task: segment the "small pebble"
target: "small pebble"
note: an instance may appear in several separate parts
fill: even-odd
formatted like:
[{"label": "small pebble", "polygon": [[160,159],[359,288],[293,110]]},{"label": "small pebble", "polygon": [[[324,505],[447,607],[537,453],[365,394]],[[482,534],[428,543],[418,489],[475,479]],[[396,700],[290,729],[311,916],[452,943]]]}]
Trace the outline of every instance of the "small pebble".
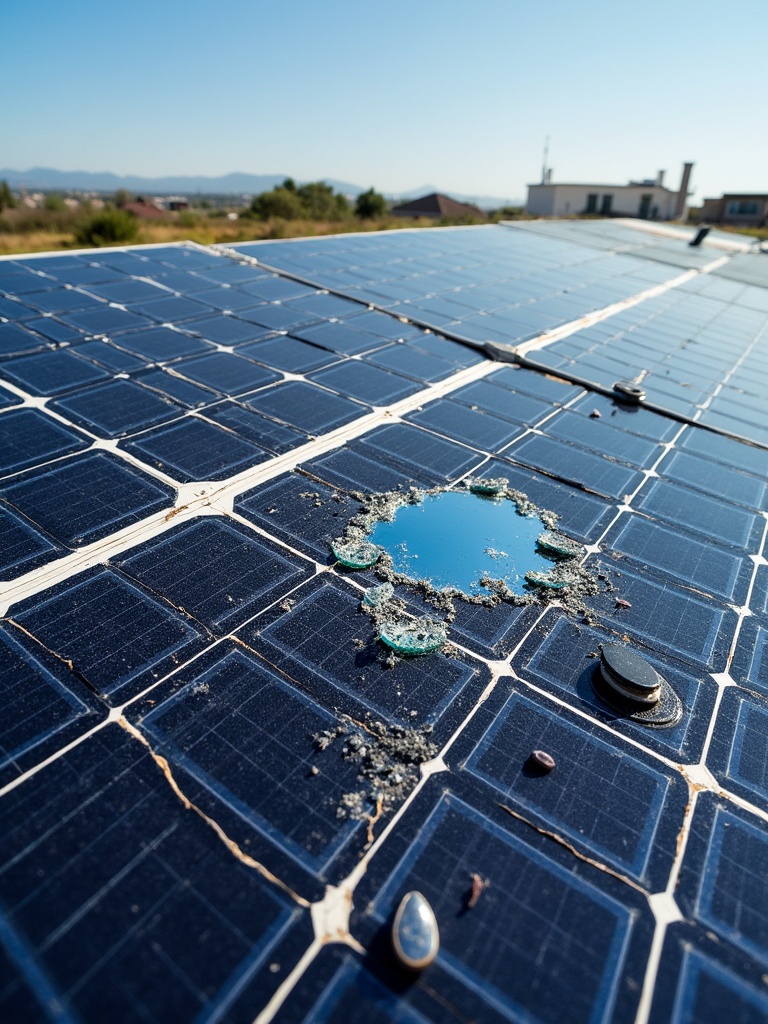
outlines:
[{"label": "small pebble", "polygon": [[439,950],[439,930],[432,908],[424,895],[417,891],[411,891],[404,896],[396,912],[392,930],[392,941],[395,954],[403,966],[414,971],[420,971],[433,962]]},{"label": "small pebble", "polygon": [[310,769],[310,774],[314,776],[318,775],[319,774],[319,770],[316,765],[312,765]]},{"label": "small pebble", "polygon": [[630,602],[624,599],[618,598],[615,603],[616,608],[631,608],[632,606]]},{"label": "small pebble", "polygon": [[593,410],[590,414],[590,418],[601,418],[601,414],[599,410],[595,409],[593,409]]},{"label": "small pebble", "polygon": [[533,750],[530,755],[530,761],[540,770],[547,773],[552,771],[555,767],[555,759],[548,753],[541,750]]}]

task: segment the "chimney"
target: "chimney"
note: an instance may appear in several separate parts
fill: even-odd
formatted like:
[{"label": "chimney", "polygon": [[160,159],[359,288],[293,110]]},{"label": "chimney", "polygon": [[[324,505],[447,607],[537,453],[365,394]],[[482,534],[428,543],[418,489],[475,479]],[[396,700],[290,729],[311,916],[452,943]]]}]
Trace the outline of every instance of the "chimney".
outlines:
[{"label": "chimney", "polygon": [[659,170],[657,173],[656,186],[663,187],[664,184],[665,170]]},{"label": "chimney", "polygon": [[673,218],[677,220],[684,219],[687,205],[688,189],[691,174],[693,166],[693,162],[685,162],[683,168],[683,172],[680,187],[676,199]]}]

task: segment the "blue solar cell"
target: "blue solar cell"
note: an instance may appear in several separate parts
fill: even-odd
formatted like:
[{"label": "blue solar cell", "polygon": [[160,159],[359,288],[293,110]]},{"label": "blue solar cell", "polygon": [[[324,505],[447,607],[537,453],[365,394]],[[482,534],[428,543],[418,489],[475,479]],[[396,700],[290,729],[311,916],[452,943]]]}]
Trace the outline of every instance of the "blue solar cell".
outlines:
[{"label": "blue solar cell", "polygon": [[111,302],[122,304],[134,303],[146,300],[158,299],[168,295],[167,291],[147,281],[128,278],[112,282],[107,282],[93,285],[87,290],[91,293]]},{"label": "blue solar cell", "polygon": [[314,293],[314,289],[309,289],[306,285],[283,278],[269,275],[260,274],[254,269],[254,278],[251,283],[246,282],[240,285],[241,290],[257,299],[267,302],[286,300],[293,297],[308,296]]},{"label": "blue solar cell", "polygon": [[[600,872],[584,876],[573,871],[573,860],[563,865],[528,843],[531,830],[514,832],[452,795],[433,793],[433,809],[407,848],[389,868],[389,874],[375,895],[370,892],[374,878],[366,879],[371,915],[380,928],[389,920],[404,893],[414,889],[425,894],[441,923],[439,963],[448,975],[507,1016],[550,1022],[561,1020],[564,1005],[571,1021],[587,1022],[609,1016],[633,1018],[638,993],[619,983],[638,948],[647,949],[651,930],[641,924],[647,912],[625,886],[622,894],[602,892]],[[464,913],[473,873],[490,882],[485,909],[476,908],[483,921],[472,925]],[[484,942],[467,943],[467,929],[483,927]],[[490,1019],[482,1008],[474,1019]]]},{"label": "blue solar cell", "polygon": [[592,415],[596,412],[611,425],[623,431],[660,442],[668,441],[681,430],[679,423],[651,412],[641,407],[615,401],[608,397],[597,393],[588,393],[569,406],[569,410],[594,419],[599,418]]},{"label": "blue solar cell", "polygon": [[183,376],[226,395],[239,395],[281,379],[280,375],[265,369],[248,359],[236,354],[225,352],[217,352],[186,360],[173,368]]},{"label": "blue solar cell", "polygon": [[195,291],[194,295],[196,300],[219,311],[235,311],[242,308],[252,307],[254,301],[252,296],[236,288],[228,286],[223,286],[212,288],[207,288],[202,291]]},{"label": "blue solar cell", "polygon": [[340,318],[361,311],[365,306],[338,296],[325,293],[315,293],[285,300],[285,306],[290,307],[295,307],[304,312],[308,312],[319,318]]},{"label": "blue solar cell", "polygon": [[684,581],[688,585],[739,606],[744,603],[752,576],[753,564],[744,554],[723,548],[713,549],[712,545],[682,533],[679,529],[666,527],[635,515],[622,515],[603,542],[606,549],[618,552],[621,557],[627,557],[641,570],[649,569],[673,581]]},{"label": "blue solar cell", "polygon": [[192,383],[172,372],[159,369],[140,373],[134,378],[137,382],[167,397],[189,409],[198,409],[218,401],[220,397],[217,393]]},{"label": "blue solar cell", "polygon": [[708,538],[715,538],[732,546],[748,549],[753,547],[756,538],[762,530],[762,524],[756,514],[727,502],[708,497],[701,493],[665,480],[649,479],[633,502],[633,507],[666,521],[703,535]]},{"label": "blue solar cell", "polygon": [[145,360],[122,350],[106,340],[100,339],[81,343],[77,347],[77,355],[84,356],[101,366],[116,373],[125,373],[143,368],[146,364]]},{"label": "blue solar cell", "polygon": [[[715,699],[716,684],[698,669],[693,670],[667,657],[657,649],[641,648],[641,654],[671,685],[682,701],[685,709],[682,720],[672,728],[650,729],[607,707],[594,692],[592,679],[599,666],[594,654],[601,644],[616,642],[616,636],[603,627],[589,627],[569,621],[563,614],[553,610],[548,613],[535,632],[527,639],[516,656],[515,671],[521,678],[545,689],[578,710],[585,711],[593,718],[606,722],[618,733],[635,739],[645,747],[693,763],[700,757]],[[623,629],[634,631],[634,623],[627,623]]]},{"label": "blue solar cell", "polygon": [[204,315],[209,312],[209,306],[185,296],[177,296],[164,292],[165,297],[146,301],[132,302],[130,306],[131,311],[138,313],[159,323],[163,323],[187,320]]},{"label": "blue solar cell", "polygon": [[562,404],[567,402],[577,396],[582,389],[578,386],[557,378],[526,369],[509,367],[503,367],[489,375],[486,379],[490,382],[552,402]]},{"label": "blue solar cell", "polygon": [[466,367],[483,362],[486,357],[481,353],[464,345],[433,334],[421,332],[407,339],[411,346],[421,351],[427,352],[449,361],[457,367]]},{"label": "blue solar cell", "polygon": [[[281,981],[268,968],[276,959],[293,962],[312,937],[309,915],[287,894],[235,859],[210,828],[184,809],[145,747],[114,723],[6,797],[1,854],[2,931],[14,955],[14,969],[35,996],[34,1019],[43,1019],[50,1005],[66,1006],[69,1014],[86,1021],[106,1012],[117,1021],[140,1015],[153,1020],[192,1019],[200,1013],[248,1015],[240,996],[268,997]],[[29,858],[21,871],[18,858],[25,850]],[[156,953],[149,963],[146,957],[147,943]]]},{"label": "blue solar cell", "polygon": [[606,455],[639,468],[650,468],[663,452],[656,442],[615,427],[601,419],[585,417],[564,409],[555,417],[547,422],[543,429],[549,437],[560,438],[572,442],[594,453]]},{"label": "blue solar cell", "polygon": [[235,317],[222,315],[202,319],[194,320],[184,324],[184,329],[194,333],[209,341],[224,345],[232,345],[257,339],[262,332],[251,323]]},{"label": "blue solar cell", "polygon": [[[735,613],[695,591],[686,590],[687,580],[678,580],[677,586],[628,569],[624,562],[616,562],[620,576],[618,592],[594,597],[594,608],[614,627],[621,631],[631,630],[634,635],[643,639],[655,651],[688,660],[702,669],[715,672],[724,671],[735,626]],[[631,604],[630,608],[615,605],[617,596]],[[610,570],[610,564],[602,560],[601,569],[605,572]]]},{"label": "blue solar cell", "polygon": [[328,432],[354,420],[370,411],[368,407],[305,382],[289,381],[264,391],[246,400],[245,404],[251,409],[313,435]]},{"label": "blue solar cell", "polygon": [[270,455],[261,448],[231,432],[192,415],[172,424],[155,428],[131,440],[121,442],[121,446],[149,465],[161,469],[175,479],[185,482],[195,480],[221,480],[266,460]]},{"label": "blue solar cell", "polygon": [[707,793],[697,803],[695,817],[680,876],[679,901],[687,916],[692,917],[764,965],[768,962],[768,920],[766,916],[768,881],[764,868],[768,839],[759,821],[731,804],[727,807]]},{"label": "blue solar cell", "polygon": [[206,417],[266,450],[281,454],[307,442],[305,435],[291,428],[267,418],[234,402],[223,402],[206,408]]},{"label": "blue solar cell", "polygon": [[53,466],[30,471],[5,487],[4,499],[30,520],[66,546],[73,547],[92,542],[172,504],[173,490],[108,453],[97,451],[71,457]]},{"label": "blue solar cell", "polygon": [[3,388],[0,388],[0,409],[5,409],[21,403],[22,399]]},{"label": "blue solar cell", "polygon": [[735,687],[726,691],[719,711],[708,758],[709,766],[724,787],[763,809],[768,808],[768,708],[763,700],[750,693]]},{"label": "blue solar cell", "polygon": [[182,651],[190,657],[201,645],[206,635],[205,629],[161,599],[111,569],[91,569],[40,596],[21,603],[14,608],[13,620],[65,662],[71,662],[71,686],[76,691],[87,687],[115,705],[134,695],[175,667]]},{"label": "blue solar cell", "polygon": [[[342,489],[357,489],[371,493],[382,492],[424,482],[422,472],[415,467],[392,464],[384,459],[383,454],[370,450],[352,449],[347,447],[307,462],[303,468],[312,475]],[[430,476],[430,484],[436,481]]]},{"label": "blue solar cell", "polygon": [[176,418],[184,414],[183,408],[129,380],[116,380],[109,383],[100,384],[51,403],[51,407],[74,422],[102,437],[110,438],[123,437],[161,422]]},{"label": "blue solar cell", "polygon": [[444,379],[456,371],[451,363],[438,357],[413,348],[406,343],[398,343],[374,352],[366,356],[366,360],[378,366],[400,373],[417,381],[425,383],[429,383]]},{"label": "blue solar cell", "polygon": [[93,285],[100,283],[111,281],[126,280],[125,275],[115,268],[102,266],[94,263],[83,263],[75,266],[51,270],[51,274],[57,281],[74,286],[79,286],[87,290]]},{"label": "blue solar cell", "polygon": [[701,458],[684,451],[671,451],[657,467],[658,475],[689,486],[725,500],[757,509],[764,508],[766,487],[765,479],[750,475]]},{"label": "blue solar cell", "polygon": [[482,380],[461,388],[451,394],[452,400],[512,422],[531,426],[554,411],[551,404],[495,385],[486,380]]},{"label": "blue solar cell", "polygon": [[0,688],[4,709],[0,731],[0,782],[6,783],[91,727],[104,717],[105,711],[87,689],[76,683],[73,689],[71,674],[42,648],[32,650],[23,646],[23,636],[10,625],[7,631],[0,628]]},{"label": "blue solar cell", "polygon": [[0,318],[4,318],[9,321],[18,321],[36,316],[36,310],[29,305],[25,304],[11,296],[4,297],[0,296]]},{"label": "blue solar cell", "polygon": [[74,352],[65,349],[21,357],[0,365],[0,374],[21,388],[33,395],[55,395],[83,385],[108,378],[109,374],[88,360],[79,358]]},{"label": "blue solar cell", "polygon": [[88,447],[91,442],[77,431],[60,423],[38,410],[32,409],[9,410],[0,419],[0,476],[18,472]]},{"label": "blue solar cell", "polygon": [[[652,890],[665,883],[675,852],[675,829],[660,830],[660,822],[681,821],[688,795],[682,781],[659,769],[658,762],[622,751],[618,761],[615,741],[609,743],[603,730],[574,718],[569,720],[561,709],[544,709],[524,696],[513,692],[493,716],[483,712],[484,732],[464,764],[468,772],[494,789],[500,800],[549,825],[601,861],[609,864]],[[557,771],[545,780],[532,769],[528,759],[532,749],[544,750],[554,758]],[[655,852],[665,831],[667,843],[661,861]],[[596,805],[591,796],[599,791],[601,801]]]},{"label": "blue solar cell", "polygon": [[61,314],[74,311],[98,311],[106,309],[104,304],[84,293],[75,289],[53,288],[53,289],[34,293],[27,296],[26,302],[43,312]]},{"label": "blue solar cell", "polygon": [[312,374],[309,379],[351,397],[375,406],[386,406],[420,390],[419,386],[413,382],[389,372],[356,360],[345,360],[344,362]]},{"label": "blue solar cell", "polygon": [[155,361],[166,362],[177,358],[211,351],[213,347],[200,339],[187,334],[164,327],[158,327],[135,333],[121,334],[117,340],[120,347]]},{"label": "blue solar cell", "polygon": [[[749,1024],[765,1019],[768,1014],[768,1003],[758,965],[749,963],[742,954],[736,957],[720,943],[710,942],[706,954],[693,947],[696,939],[702,944],[706,944],[707,938],[688,927],[684,934],[674,934],[684,926],[672,925],[662,956],[651,1018],[654,1024],[664,1021],[671,1021],[675,1024],[696,1024],[703,1021],[721,1019],[725,1016],[736,1024]],[[719,961],[725,956],[728,960],[727,966]]]},{"label": "blue solar cell", "polygon": [[61,554],[63,549],[55,544],[30,522],[0,502],[0,580],[10,580],[29,571]]},{"label": "blue solar cell", "polygon": [[219,258],[215,263],[209,262],[207,266],[201,267],[194,271],[195,275],[207,281],[241,286],[254,283],[265,278],[263,271],[253,267],[236,263],[229,259]]},{"label": "blue solar cell", "polygon": [[[277,856],[288,854],[310,872],[328,877],[327,864],[364,826],[363,822],[337,816],[335,808],[345,789],[356,785],[356,769],[352,764],[311,774],[310,767],[320,760],[307,737],[337,724],[337,717],[250,652],[226,644],[204,659],[180,690],[175,679],[174,692],[167,700],[157,691],[152,709],[141,717],[142,728],[156,748],[175,765],[181,765],[213,803],[235,812],[261,842],[277,846]],[[302,877],[292,878],[290,867],[282,872],[301,885]]]},{"label": "blue solar cell", "polygon": [[359,721],[368,711],[389,721],[413,725],[413,720],[434,724],[437,736],[444,735],[469,690],[474,691],[485,677],[485,672],[478,663],[456,657],[441,656],[432,662],[430,672],[425,674],[414,661],[400,664],[398,689],[387,682],[389,669],[384,664],[386,648],[375,639],[370,623],[365,617],[355,614],[360,602],[360,594],[335,579],[311,584],[298,593],[292,610],[271,609],[253,623],[242,627],[238,635],[261,656],[292,678],[301,680],[302,686],[327,707],[335,708],[341,699],[355,712],[349,712]]},{"label": "blue solar cell", "polygon": [[0,267],[0,290],[10,295],[23,295],[41,290],[54,284],[50,277],[30,271],[18,264],[4,262]]},{"label": "blue solar cell", "polygon": [[524,437],[505,453],[507,457],[553,476],[558,479],[586,488],[593,493],[618,500],[635,490],[642,481],[642,476],[638,471],[569,444],[543,436]]},{"label": "blue solar cell", "polygon": [[308,327],[293,328],[292,333],[295,337],[334,352],[347,355],[351,355],[380,348],[383,344],[382,340],[366,331],[357,328],[354,321],[347,323],[343,322],[325,323]]},{"label": "blue solar cell", "polygon": [[415,468],[422,471],[424,479],[442,482],[462,476],[480,461],[478,453],[456,443],[444,440],[412,426],[401,424],[394,424],[378,428],[365,436],[357,443],[361,449],[394,461],[396,465]]},{"label": "blue solar cell", "polygon": [[488,452],[498,452],[512,440],[523,432],[523,427],[500,419],[477,410],[469,409],[448,399],[441,399],[428,405],[422,410],[408,415],[405,419],[428,429]]},{"label": "blue solar cell", "polygon": [[113,560],[131,579],[138,580],[154,594],[162,596],[173,606],[183,608],[211,630],[228,631],[239,625],[311,575],[310,564],[283,550],[273,543],[248,532],[241,525],[205,517],[200,520],[185,524]]},{"label": "blue solar cell", "polygon": [[67,313],[60,317],[74,327],[80,328],[90,334],[108,334],[139,329],[150,325],[146,318],[125,310],[111,306],[102,306],[97,310],[91,310],[84,312]]},{"label": "blue solar cell", "polygon": [[42,337],[12,323],[0,323],[0,356],[15,356],[36,351],[46,347],[46,340]]},{"label": "blue solar cell", "polygon": [[324,350],[291,337],[283,335],[247,344],[239,348],[238,352],[268,366],[281,370],[294,373],[306,373],[335,362],[338,357]]},{"label": "blue solar cell", "polygon": [[359,508],[354,500],[343,494],[329,489],[313,480],[310,485],[305,477],[289,474],[268,485],[256,488],[237,497],[234,510],[267,532],[324,563],[334,561],[330,551],[330,542],[340,535],[345,524]]},{"label": "blue solar cell", "polygon": [[267,330],[287,330],[305,324],[313,322],[319,318],[313,314],[304,311],[295,306],[273,303],[265,303],[246,309],[239,310],[238,314],[241,319]]}]

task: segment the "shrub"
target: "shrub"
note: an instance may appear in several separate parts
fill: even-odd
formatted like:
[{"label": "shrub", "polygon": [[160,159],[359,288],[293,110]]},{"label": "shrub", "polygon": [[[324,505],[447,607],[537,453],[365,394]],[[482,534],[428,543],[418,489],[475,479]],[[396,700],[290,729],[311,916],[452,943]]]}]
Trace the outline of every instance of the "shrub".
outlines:
[{"label": "shrub", "polygon": [[0,183],[0,213],[6,208],[15,208],[17,204],[16,200],[8,185],[7,181],[3,179]]},{"label": "shrub", "polygon": [[133,241],[137,237],[139,225],[137,219],[127,211],[111,207],[107,207],[79,224],[75,232],[75,241],[84,246],[102,246]]},{"label": "shrub", "polygon": [[306,211],[301,198],[292,190],[285,187],[280,187],[253,197],[251,205],[251,212],[258,219],[265,220],[275,217],[282,218],[286,220],[299,219],[305,215]]},{"label": "shrub", "polygon": [[383,216],[386,212],[387,206],[386,201],[382,195],[378,193],[372,188],[359,194],[356,201],[355,208],[355,213],[359,218],[368,219]]}]

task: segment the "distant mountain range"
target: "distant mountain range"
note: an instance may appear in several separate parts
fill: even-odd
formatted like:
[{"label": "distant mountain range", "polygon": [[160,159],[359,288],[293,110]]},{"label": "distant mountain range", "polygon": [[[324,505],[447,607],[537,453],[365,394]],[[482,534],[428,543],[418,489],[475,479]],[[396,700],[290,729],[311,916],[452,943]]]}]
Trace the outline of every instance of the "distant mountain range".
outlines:
[{"label": "distant mountain range", "polygon": [[[251,195],[270,190],[281,183],[289,175],[283,174],[258,175],[236,172],[217,177],[193,176],[174,176],[151,178],[130,175],[122,176],[109,172],[66,171],[50,168],[36,167],[23,171],[0,169],[0,180],[6,180],[13,190],[24,186],[28,190],[71,190],[87,192],[113,192],[120,188],[136,193],[154,195],[180,194],[189,196],[197,193],[227,195]],[[492,209],[507,205],[521,205],[523,200],[450,192],[451,197],[459,201],[471,203],[485,209]],[[365,189],[361,186],[327,177],[325,181],[337,191],[349,196],[355,196]],[[442,190],[434,186],[429,185],[397,194],[387,193],[389,199],[406,200]]]}]

